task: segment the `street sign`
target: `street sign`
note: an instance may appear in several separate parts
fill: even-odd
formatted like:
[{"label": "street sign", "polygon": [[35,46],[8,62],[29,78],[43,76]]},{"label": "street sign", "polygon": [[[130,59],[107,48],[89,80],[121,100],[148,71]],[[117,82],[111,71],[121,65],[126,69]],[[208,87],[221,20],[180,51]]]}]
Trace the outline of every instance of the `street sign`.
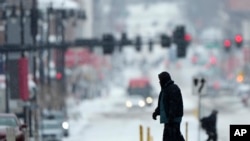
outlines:
[{"label": "street sign", "polygon": [[[206,83],[207,85],[206,80],[204,76],[195,76],[197,77],[193,77],[193,94],[198,95],[198,118],[200,121],[201,117],[201,96],[206,94],[207,88]],[[199,122],[198,127],[198,139],[200,139],[200,134],[201,126]]]},{"label": "street sign", "polygon": [[192,91],[194,95],[205,95],[207,90],[207,88],[206,83],[207,85],[205,77],[199,76],[201,77],[193,77],[193,87]]}]

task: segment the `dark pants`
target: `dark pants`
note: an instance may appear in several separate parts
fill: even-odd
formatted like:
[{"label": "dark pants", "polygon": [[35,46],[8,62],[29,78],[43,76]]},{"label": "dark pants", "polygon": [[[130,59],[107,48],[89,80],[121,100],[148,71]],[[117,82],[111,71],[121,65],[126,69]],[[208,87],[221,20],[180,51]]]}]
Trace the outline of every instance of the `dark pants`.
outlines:
[{"label": "dark pants", "polygon": [[181,135],[180,127],[180,123],[176,123],[169,125],[170,124],[165,124],[164,126],[163,137],[163,141],[185,141],[185,140],[182,134]]},{"label": "dark pants", "polygon": [[216,131],[208,131],[206,132],[208,136],[208,137],[207,141],[217,141],[217,135]]}]

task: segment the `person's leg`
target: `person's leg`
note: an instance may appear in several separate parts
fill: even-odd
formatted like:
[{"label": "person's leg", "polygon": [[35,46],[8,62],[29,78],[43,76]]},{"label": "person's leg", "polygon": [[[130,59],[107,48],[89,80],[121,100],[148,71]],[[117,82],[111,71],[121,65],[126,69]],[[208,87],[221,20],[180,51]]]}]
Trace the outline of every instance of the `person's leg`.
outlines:
[{"label": "person's leg", "polygon": [[177,137],[177,139],[175,140],[180,141],[185,141],[185,140],[181,132],[180,127],[180,123],[175,123],[174,127],[175,129],[174,128],[175,133],[175,137]]},{"label": "person's leg", "polygon": [[217,133],[215,131],[212,136],[212,141],[217,141]]},{"label": "person's leg", "polygon": [[206,133],[208,137],[206,141],[210,141],[211,140],[211,136],[209,131],[206,131]]},{"label": "person's leg", "polygon": [[163,141],[185,141],[185,140],[182,134],[181,135],[180,127],[180,123],[175,123],[174,125],[170,126],[167,124],[164,125],[163,137]]},{"label": "person's leg", "polygon": [[169,137],[169,129],[168,124],[164,124],[163,137],[163,141],[168,141]]}]

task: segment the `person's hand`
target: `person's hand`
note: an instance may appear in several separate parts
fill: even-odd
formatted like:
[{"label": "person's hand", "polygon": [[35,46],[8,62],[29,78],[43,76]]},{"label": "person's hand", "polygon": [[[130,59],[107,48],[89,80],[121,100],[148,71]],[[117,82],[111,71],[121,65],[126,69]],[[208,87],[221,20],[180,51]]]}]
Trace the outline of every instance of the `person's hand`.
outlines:
[{"label": "person's hand", "polygon": [[153,111],[152,117],[155,121],[157,118],[157,114],[154,112]]}]

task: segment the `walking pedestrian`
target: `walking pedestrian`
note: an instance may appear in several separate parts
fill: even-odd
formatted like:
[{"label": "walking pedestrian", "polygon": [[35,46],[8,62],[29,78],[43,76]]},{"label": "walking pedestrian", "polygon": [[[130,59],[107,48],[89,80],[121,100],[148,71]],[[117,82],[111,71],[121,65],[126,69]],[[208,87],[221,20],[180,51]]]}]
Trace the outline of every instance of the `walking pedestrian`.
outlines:
[{"label": "walking pedestrian", "polygon": [[183,136],[180,130],[180,127],[183,115],[183,101],[181,91],[179,87],[174,82],[171,78],[170,74],[168,72],[164,71],[165,72],[161,72],[158,76],[161,89],[158,100],[158,105],[152,115],[153,120],[154,119],[155,121],[158,115],[160,116],[160,123],[165,125],[164,126],[163,137],[163,141],[185,141]]},{"label": "walking pedestrian", "polygon": [[216,128],[217,116],[218,111],[217,110],[213,110],[209,116],[208,117],[204,117],[200,120],[202,129],[204,129],[205,130],[207,135],[208,135],[208,137],[207,141],[217,141],[217,132]]}]

